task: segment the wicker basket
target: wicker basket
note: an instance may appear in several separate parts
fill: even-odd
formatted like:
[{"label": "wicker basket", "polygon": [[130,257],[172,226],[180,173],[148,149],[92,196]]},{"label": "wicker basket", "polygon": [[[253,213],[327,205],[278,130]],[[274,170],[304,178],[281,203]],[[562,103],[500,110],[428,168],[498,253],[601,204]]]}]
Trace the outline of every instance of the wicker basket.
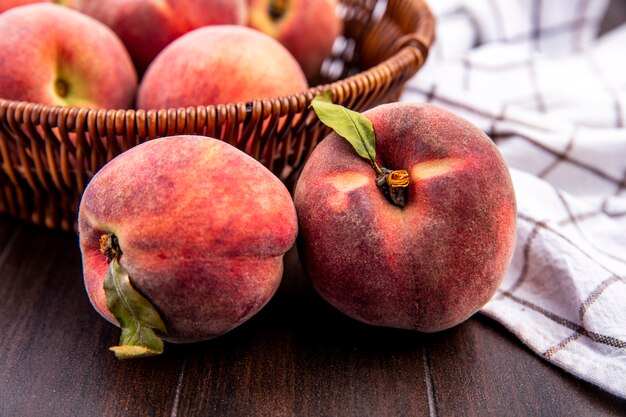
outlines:
[{"label": "wicker basket", "polygon": [[[117,110],[52,107],[34,103],[0,100],[0,212],[36,224],[69,231],[74,229],[80,197],[87,183],[96,171],[118,154],[140,143],[158,137],[177,134],[199,134],[219,138],[247,152],[267,167],[288,185],[292,183],[303,163],[314,147],[328,132],[308,107],[310,100],[323,89],[332,89],[336,102],[359,112],[382,103],[397,100],[405,83],[423,64],[434,37],[434,19],[424,0],[342,0],[340,5],[344,23],[344,35],[336,43],[337,48],[322,70],[320,84],[306,91],[289,96],[242,103],[190,108],[155,110]],[[288,122],[277,121],[285,116]]]}]

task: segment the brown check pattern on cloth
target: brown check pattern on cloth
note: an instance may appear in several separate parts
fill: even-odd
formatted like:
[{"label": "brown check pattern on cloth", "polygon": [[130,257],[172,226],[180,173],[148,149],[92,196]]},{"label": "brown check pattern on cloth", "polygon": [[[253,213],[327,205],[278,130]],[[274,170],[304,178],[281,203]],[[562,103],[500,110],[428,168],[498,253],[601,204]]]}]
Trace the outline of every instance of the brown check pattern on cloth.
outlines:
[{"label": "brown check pattern on cloth", "polygon": [[598,27],[608,3],[604,0],[432,0],[430,4],[438,19],[438,39],[424,68],[409,82],[401,101],[426,101],[443,106],[473,121],[497,143],[511,168],[518,201],[518,240],[512,263],[497,294],[481,312],[500,322],[542,358],[620,397],[626,397],[626,25],[597,39]]}]

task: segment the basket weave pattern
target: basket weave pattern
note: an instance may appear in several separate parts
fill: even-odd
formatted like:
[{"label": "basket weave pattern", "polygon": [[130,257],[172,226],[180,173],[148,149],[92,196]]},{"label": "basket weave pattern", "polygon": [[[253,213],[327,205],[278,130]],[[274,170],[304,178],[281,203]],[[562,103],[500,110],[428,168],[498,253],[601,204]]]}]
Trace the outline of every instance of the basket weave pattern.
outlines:
[{"label": "basket weave pattern", "polygon": [[244,151],[259,161],[289,185],[314,147],[328,132],[308,106],[313,97],[323,90],[332,89],[335,102],[359,112],[382,103],[397,100],[403,86],[422,66],[434,38],[434,18],[423,0],[342,0],[340,9],[344,22],[344,35],[321,77],[321,83],[309,90],[288,96],[233,104],[157,110],[123,110],[53,107],[40,104],[5,100],[0,98],[0,212],[36,224],[56,229],[73,230],[81,195],[91,177],[107,162],[120,153],[138,144],[154,138],[179,134],[199,134],[221,139]]}]

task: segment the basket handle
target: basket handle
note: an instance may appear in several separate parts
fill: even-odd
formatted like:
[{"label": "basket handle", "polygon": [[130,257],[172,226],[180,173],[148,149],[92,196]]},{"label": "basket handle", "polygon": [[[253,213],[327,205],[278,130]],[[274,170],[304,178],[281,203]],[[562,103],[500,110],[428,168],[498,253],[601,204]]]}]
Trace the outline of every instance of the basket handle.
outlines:
[{"label": "basket handle", "polygon": [[428,55],[428,53],[434,37],[432,36],[426,38],[420,33],[411,33],[398,38],[394,45],[394,50],[397,52],[405,48],[411,50],[416,56],[419,68],[423,65]]}]

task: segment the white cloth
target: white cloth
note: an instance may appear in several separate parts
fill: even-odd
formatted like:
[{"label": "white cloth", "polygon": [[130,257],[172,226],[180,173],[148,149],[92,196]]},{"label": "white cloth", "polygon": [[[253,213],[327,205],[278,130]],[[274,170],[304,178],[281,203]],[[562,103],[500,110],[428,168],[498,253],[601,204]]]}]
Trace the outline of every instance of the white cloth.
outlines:
[{"label": "white cloth", "polygon": [[408,84],[400,100],[434,103],[452,110],[474,122],[496,142],[511,168],[518,205],[518,240],[512,263],[496,296],[482,309],[482,313],[500,322],[532,350],[551,363],[620,397],[626,398],[626,25],[598,38],[597,31],[608,3],[604,0],[432,0],[428,3],[438,19],[437,40],[423,69]]}]

